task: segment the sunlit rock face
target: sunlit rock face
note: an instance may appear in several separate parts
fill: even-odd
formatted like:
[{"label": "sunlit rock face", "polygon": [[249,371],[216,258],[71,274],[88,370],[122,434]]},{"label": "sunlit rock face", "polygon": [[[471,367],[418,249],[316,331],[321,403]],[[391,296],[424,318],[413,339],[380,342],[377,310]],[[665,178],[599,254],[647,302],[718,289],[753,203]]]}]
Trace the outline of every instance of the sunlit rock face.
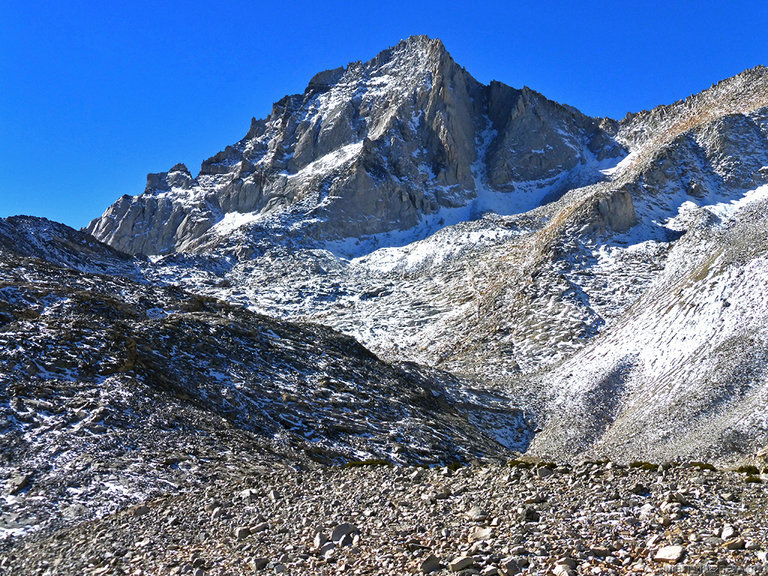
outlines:
[{"label": "sunlit rock face", "polygon": [[478,199],[481,189],[512,196],[547,187],[555,195],[573,184],[599,180],[596,165],[619,157],[625,152],[601,122],[552,101],[527,88],[518,90],[495,81],[485,87],[454,62],[439,40],[413,36],[364,63],[358,62],[314,76],[303,94],[288,96],[276,103],[267,119],[254,120],[245,138],[204,162],[196,179],[183,165],[174,166],[168,173],[150,174],[144,194],[122,198],[88,226],[89,233],[128,254],[158,254],[190,249],[201,235],[231,212],[289,217],[295,234],[320,239],[338,239],[412,228],[441,209],[462,207]]}]

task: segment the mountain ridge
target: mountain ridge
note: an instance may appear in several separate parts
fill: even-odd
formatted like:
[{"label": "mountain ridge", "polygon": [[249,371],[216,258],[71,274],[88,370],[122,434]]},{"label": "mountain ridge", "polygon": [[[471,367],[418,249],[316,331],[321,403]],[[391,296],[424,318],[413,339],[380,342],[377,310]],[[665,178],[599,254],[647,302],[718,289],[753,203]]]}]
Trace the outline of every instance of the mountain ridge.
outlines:
[{"label": "mountain ridge", "polygon": [[[462,207],[481,196],[481,189],[488,189],[500,205],[505,192],[550,187],[554,195],[572,179],[599,179],[597,170],[588,166],[623,153],[596,121],[526,88],[517,91],[496,81],[485,87],[455,63],[440,41],[414,36],[366,61],[315,75],[304,94],[287,96],[278,102],[265,120],[254,120],[245,138],[204,162],[196,179],[179,164],[169,172],[149,175],[146,193],[137,197],[124,196],[86,230],[129,253],[163,253],[186,249],[228,213],[248,213],[256,216],[294,209],[293,227],[314,238],[342,239],[411,228],[442,210]],[[539,203],[541,194],[530,193],[529,205]]]}]

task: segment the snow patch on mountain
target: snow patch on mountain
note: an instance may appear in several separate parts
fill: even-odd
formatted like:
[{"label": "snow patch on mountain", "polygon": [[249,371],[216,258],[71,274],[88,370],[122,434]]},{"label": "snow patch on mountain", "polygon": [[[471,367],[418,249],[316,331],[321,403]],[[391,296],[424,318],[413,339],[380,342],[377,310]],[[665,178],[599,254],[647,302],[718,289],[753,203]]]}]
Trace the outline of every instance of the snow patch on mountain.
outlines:
[{"label": "snow patch on mountain", "polygon": [[738,215],[740,211],[756,203],[764,201],[768,198],[768,184],[749,191],[740,198],[724,202],[719,202],[714,204],[706,205],[705,208],[724,221],[734,220]]}]

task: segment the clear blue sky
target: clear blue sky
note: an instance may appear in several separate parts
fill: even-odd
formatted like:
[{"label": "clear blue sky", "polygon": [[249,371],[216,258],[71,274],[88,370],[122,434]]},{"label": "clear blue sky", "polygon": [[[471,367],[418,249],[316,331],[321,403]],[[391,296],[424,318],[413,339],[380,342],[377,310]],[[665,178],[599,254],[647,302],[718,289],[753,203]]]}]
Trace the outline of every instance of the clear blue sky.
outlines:
[{"label": "clear blue sky", "polygon": [[455,59],[483,83],[496,79],[516,87],[526,85],[592,115],[620,117],[626,113],[677,100],[757,64],[768,64],[768,2],[682,1],[540,2],[362,1],[206,2],[84,1],[49,2],[0,0],[0,217],[22,213],[48,217],[76,227],[84,226],[121,195],[142,193],[148,172],[164,171],[181,161],[196,175],[201,161],[243,137],[252,116],[266,117],[273,103],[285,94],[301,92],[315,72],[366,59],[412,34],[440,37]]}]

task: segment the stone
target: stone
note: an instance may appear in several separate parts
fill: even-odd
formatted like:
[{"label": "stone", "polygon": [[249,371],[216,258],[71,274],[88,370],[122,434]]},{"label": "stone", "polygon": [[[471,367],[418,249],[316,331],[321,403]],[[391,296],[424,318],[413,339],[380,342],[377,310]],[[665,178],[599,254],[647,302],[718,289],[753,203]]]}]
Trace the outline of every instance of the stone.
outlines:
[{"label": "stone", "polygon": [[319,550],[324,545],[328,542],[328,538],[326,534],[320,531],[315,534],[313,541],[313,549]]},{"label": "stone", "polygon": [[353,538],[352,534],[344,534],[338,542],[338,546],[341,547],[345,547],[352,546],[353,542]]},{"label": "stone", "polygon": [[328,542],[322,546],[319,550],[319,554],[325,558],[329,558],[333,553],[336,547],[336,545],[332,542]]},{"label": "stone", "polygon": [[437,556],[430,554],[421,562],[420,566],[420,570],[423,574],[427,574],[444,568]]},{"label": "stone", "polygon": [[646,520],[652,518],[654,514],[655,509],[653,505],[649,503],[642,505],[639,511],[639,518],[642,520]]},{"label": "stone", "polygon": [[553,475],[554,471],[550,468],[546,466],[542,466],[544,467],[538,467],[536,470],[536,475],[540,478],[547,478]]},{"label": "stone", "polygon": [[520,508],[519,511],[521,518],[525,522],[539,522],[541,517],[540,513],[535,509],[531,507]]},{"label": "stone", "polygon": [[610,555],[610,550],[603,546],[592,546],[589,550],[592,555],[598,558],[604,558]]},{"label": "stone", "polygon": [[470,532],[469,537],[469,541],[478,541],[489,540],[492,536],[493,532],[490,527],[473,527]]},{"label": "stone", "polygon": [[8,482],[8,489],[11,495],[17,495],[29,486],[31,481],[32,476],[28,474],[15,474]]},{"label": "stone", "polygon": [[745,540],[742,538],[735,538],[725,542],[724,545],[728,550],[741,550],[745,548],[746,544]]},{"label": "stone", "polygon": [[682,559],[685,553],[685,549],[682,546],[676,545],[668,546],[660,548],[654,556],[654,560],[658,562],[676,564]]},{"label": "stone", "polygon": [[516,559],[512,557],[506,557],[501,560],[498,565],[499,571],[503,576],[515,576],[521,572],[521,568],[518,563]]},{"label": "stone", "polygon": [[334,528],[329,539],[334,542],[338,542],[345,536],[355,533],[359,532],[358,528],[354,525],[350,523],[341,523]]},{"label": "stone", "polygon": [[135,517],[140,517],[145,515],[149,513],[151,511],[150,510],[146,505],[142,504],[136,506],[132,508],[132,515]]},{"label": "stone", "polygon": [[726,541],[731,539],[739,534],[738,530],[730,524],[725,524],[720,532],[719,536],[722,540],[726,540]]},{"label": "stone", "polygon": [[646,542],[646,547],[648,548],[652,548],[656,546],[663,540],[663,536],[660,534],[655,534],[649,538]]},{"label": "stone", "polygon": [[240,527],[236,527],[234,531],[234,534],[237,539],[243,539],[250,535],[251,533],[250,529],[247,527],[242,526]]},{"label": "stone", "polygon": [[452,493],[451,489],[447,487],[442,487],[435,492],[435,499],[439,500],[443,500],[447,499],[451,497]]},{"label": "stone", "polygon": [[488,516],[486,512],[478,506],[473,506],[467,511],[466,516],[469,520],[476,521],[482,521],[486,520]]},{"label": "stone", "polygon": [[576,576],[576,571],[569,567],[563,564],[556,564],[552,572],[556,576]]},{"label": "stone", "polygon": [[255,498],[256,495],[255,492],[250,489],[246,489],[239,491],[236,495],[236,497],[243,500],[250,501]]},{"label": "stone", "polygon": [[460,556],[455,558],[449,562],[448,567],[451,572],[458,572],[469,568],[474,566],[475,562],[474,557],[468,556]]},{"label": "stone", "polygon": [[545,502],[546,500],[540,493],[536,493],[532,495],[523,500],[524,504],[539,504]]},{"label": "stone", "polygon": [[251,559],[248,563],[251,569],[255,571],[263,570],[269,563],[269,559],[264,557],[258,557]]}]

